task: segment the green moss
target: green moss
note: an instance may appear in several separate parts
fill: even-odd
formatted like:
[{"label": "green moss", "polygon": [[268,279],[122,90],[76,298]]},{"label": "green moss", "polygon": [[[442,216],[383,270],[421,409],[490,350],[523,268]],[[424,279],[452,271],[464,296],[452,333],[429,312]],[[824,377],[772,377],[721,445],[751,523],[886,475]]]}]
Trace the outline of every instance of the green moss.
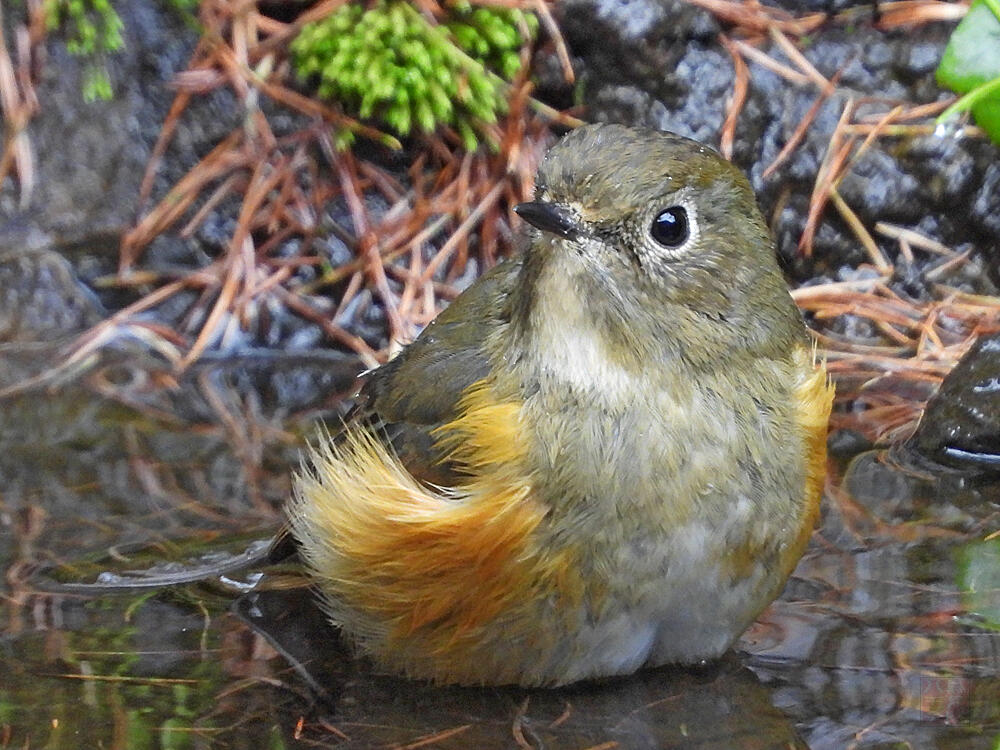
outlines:
[{"label": "green moss", "polygon": [[470,150],[475,149],[481,123],[493,123],[506,108],[505,84],[520,70],[519,51],[523,43],[522,27],[533,37],[537,29],[536,16],[514,9],[472,7],[467,2],[448,6],[448,17],[439,25],[433,24],[405,0],[380,0],[369,7],[359,2],[349,2],[321,20],[304,27],[292,44],[293,59],[300,76],[317,77],[319,96],[337,101],[362,118],[376,120],[403,137],[415,131],[429,133],[441,125],[454,125]]},{"label": "green moss", "polygon": [[123,46],[121,19],[108,0],[46,0],[44,5],[47,27],[51,30],[63,27],[67,37],[67,48],[72,54],[89,55],[116,51]]},{"label": "green moss", "polygon": [[[85,59],[82,86],[82,93],[86,101],[109,100],[112,96],[111,82],[103,60],[104,56],[118,51],[124,47],[122,19],[109,0],[44,0],[44,9],[47,29],[51,31],[60,31],[65,37],[67,48],[70,53]],[[200,0],[162,0],[186,20],[193,23],[195,19],[194,13]]]},{"label": "green moss", "polygon": [[121,33],[123,26],[121,19],[108,0],[45,0],[44,9],[48,30],[60,29],[65,33],[68,52],[89,59],[84,71],[83,93],[85,100],[109,99],[111,95],[111,86],[106,69],[99,61],[101,56],[121,49],[124,43]]}]

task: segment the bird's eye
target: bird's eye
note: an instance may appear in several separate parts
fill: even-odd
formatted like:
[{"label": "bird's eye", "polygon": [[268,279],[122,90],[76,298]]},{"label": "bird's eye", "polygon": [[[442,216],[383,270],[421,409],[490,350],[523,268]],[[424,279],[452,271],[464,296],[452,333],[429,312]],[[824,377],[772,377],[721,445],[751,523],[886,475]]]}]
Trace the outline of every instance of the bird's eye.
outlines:
[{"label": "bird's eye", "polygon": [[681,206],[672,206],[659,213],[654,219],[650,231],[652,238],[660,244],[666,247],[675,248],[680,246],[688,239],[690,232],[687,211]]}]

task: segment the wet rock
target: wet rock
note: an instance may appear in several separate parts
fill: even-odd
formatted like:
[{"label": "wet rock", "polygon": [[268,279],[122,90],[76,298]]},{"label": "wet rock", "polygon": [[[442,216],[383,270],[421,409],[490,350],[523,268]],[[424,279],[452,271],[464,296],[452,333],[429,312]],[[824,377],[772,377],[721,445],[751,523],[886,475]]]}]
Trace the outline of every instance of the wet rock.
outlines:
[{"label": "wet rock", "polygon": [[99,321],[104,315],[102,307],[92,291],[80,282],[69,263],[61,255],[44,249],[18,248],[4,248],[0,245],[0,343],[52,342],[82,331]]},{"label": "wet rock", "polygon": [[[151,150],[174,95],[168,84],[187,63],[198,33],[167,5],[130,0],[115,5],[124,22],[124,50],[108,57],[107,68],[115,94],[111,101],[84,102],[81,89],[86,62],[68,52],[58,33],[46,39],[45,57],[36,90],[41,110],[29,124],[28,133],[36,160],[36,183],[29,205],[22,211],[17,205],[17,188],[8,181],[0,192],[0,223],[19,214],[47,238],[53,248],[72,249],[93,245],[93,237],[116,236],[134,220],[138,190]],[[178,143],[170,153],[190,163],[227,121],[236,123],[234,112],[218,108],[201,126],[180,129]],[[160,181],[171,181],[179,176],[171,159]],[[99,243],[96,250],[116,254],[116,243]]]},{"label": "wet rock", "polygon": [[[571,0],[562,5],[562,27],[573,53],[581,63],[580,73],[587,102],[600,102],[592,111],[592,119],[622,121],[670,129],[696,138],[703,125],[684,113],[688,99],[705,103],[713,97],[724,96],[732,66],[725,64],[728,56],[711,41],[719,30],[710,13],[676,0],[655,3],[650,0]],[[649,95],[636,97],[636,90]]]},{"label": "wet rock", "polygon": [[852,30],[834,26],[819,36],[803,51],[807,58],[823,75],[829,78],[840,72],[840,85],[843,89],[860,93],[878,92],[881,97],[898,98],[906,96],[908,88],[894,67],[894,63],[901,53],[899,39],[894,39],[868,25]]},{"label": "wet rock", "polygon": [[982,336],[946,378],[937,393],[929,402],[916,432],[909,442],[909,447],[928,459],[959,468],[1000,473],[1000,335]]},{"label": "wet rock", "polygon": [[602,87],[594,92],[595,119],[603,121],[623,122],[671,131],[703,142],[717,144],[724,114],[723,110],[714,105],[725,97],[732,84],[731,64],[723,51],[692,42],[685,54],[672,63],[671,71],[654,83],[661,93],[659,98],[642,89],[632,85],[611,85]]}]

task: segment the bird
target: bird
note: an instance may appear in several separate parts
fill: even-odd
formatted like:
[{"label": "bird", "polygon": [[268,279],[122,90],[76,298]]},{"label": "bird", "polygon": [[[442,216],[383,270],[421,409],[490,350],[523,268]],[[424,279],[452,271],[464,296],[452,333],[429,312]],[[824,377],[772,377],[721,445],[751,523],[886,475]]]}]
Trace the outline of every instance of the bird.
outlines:
[{"label": "bird", "polygon": [[706,663],[724,654],[781,590],[807,545],[817,517],[825,474],[826,430],[834,390],[781,273],[770,235],[745,175],[711,148],[676,134],[613,124],[590,124],[571,131],[551,147],[538,168],[534,199],[513,207],[526,224],[519,255],[494,267],[466,289],[394,358],[368,373],[340,433],[319,438],[296,477],[286,520],[328,617],[353,647],[385,672],[442,684],[549,687],[630,674],[642,668]]}]

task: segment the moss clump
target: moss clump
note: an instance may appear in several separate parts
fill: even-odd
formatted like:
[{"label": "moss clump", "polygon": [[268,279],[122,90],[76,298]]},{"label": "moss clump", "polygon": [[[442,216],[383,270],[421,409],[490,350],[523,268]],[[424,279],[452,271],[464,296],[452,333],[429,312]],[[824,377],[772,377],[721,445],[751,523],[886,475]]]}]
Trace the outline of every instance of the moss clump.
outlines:
[{"label": "moss clump", "polygon": [[121,49],[124,43],[121,35],[123,22],[108,0],[45,0],[44,9],[47,28],[52,30],[62,27],[66,37],[67,50],[73,55],[90,58],[84,69],[83,92],[85,100],[109,99],[111,95],[111,84],[106,70],[100,60],[101,56]]},{"label": "moss clump", "polygon": [[506,108],[505,84],[520,68],[519,50],[525,41],[522,28],[533,38],[538,26],[534,15],[515,9],[473,7],[466,3],[448,6],[445,21],[434,25],[406,0],[379,0],[371,6],[351,1],[323,19],[304,27],[291,46],[295,64],[301,76],[319,76],[319,95],[340,102],[363,118],[375,118],[403,137],[414,131],[429,133],[441,125],[454,125],[469,150],[476,148],[478,123],[493,123]]}]

